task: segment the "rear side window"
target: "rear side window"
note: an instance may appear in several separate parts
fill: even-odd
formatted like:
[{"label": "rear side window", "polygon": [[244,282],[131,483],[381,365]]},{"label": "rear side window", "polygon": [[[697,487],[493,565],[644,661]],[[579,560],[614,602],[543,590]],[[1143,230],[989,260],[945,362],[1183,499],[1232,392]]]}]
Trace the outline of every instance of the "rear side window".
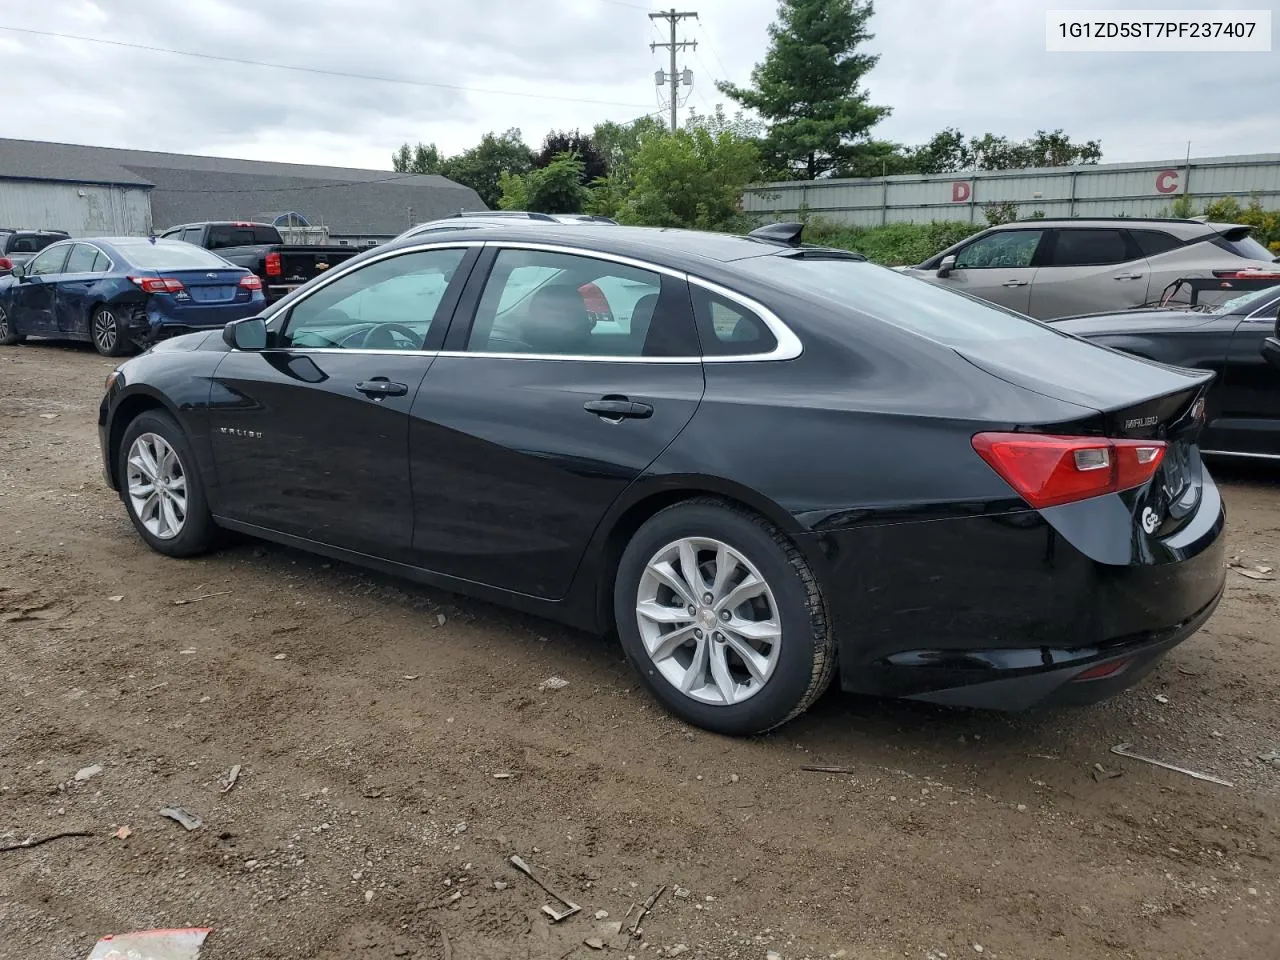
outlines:
[{"label": "rear side window", "polygon": [[203,228],[198,227],[188,228],[181,232],[180,238],[182,241],[196,245],[200,245],[202,240]]},{"label": "rear side window", "polygon": [[1038,338],[1047,342],[1060,335],[1033,320],[977,299],[956,293],[932,283],[865,262],[845,260],[802,260],[777,256],[761,256],[750,261],[752,271],[763,281],[778,285],[784,292],[803,300],[822,299],[830,313],[841,318],[850,338],[856,337],[857,313],[904,329],[956,348],[982,342]]},{"label": "rear side window", "polygon": [[1250,235],[1234,240],[1230,240],[1225,237],[1217,237],[1212,241],[1213,245],[1234,255],[1242,258],[1267,262],[1274,262],[1278,257]]},{"label": "rear side window", "polygon": [[776,337],[760,317],[742,305],[694,284],[690,288],[698,330],[704,356],[747,356],[772,352],[777,346]]},{"label": "rear side window", "polygon": [[1146,257],[1150,257],[1164,253],[1182,246],[1181,241],[1169,234],[1162,231],[1148,230],[1130,230],[1129,233],[1136,243],[1142,255]]},{"label": "rear side window", "polygon": [[1123,231],[1110,229],[1064,229],[1058,231],[1049,265],[1059,267],[1104,265],[1121,263],[1135,258],[1136,251],[1131,251]]},{"label": "rear side window", "polygon": [[81,243],[74,246],[63,271],[69,273],[90,273],[95,272],[95,266],[99,253],[96,248],[86,244]]},{"label": "rear side window", "polygon": [[61,238],[55,237],[43,237],[36,235],[19,235],[14,236],[9,247],[9,252],[28,253],[35,253]]}]

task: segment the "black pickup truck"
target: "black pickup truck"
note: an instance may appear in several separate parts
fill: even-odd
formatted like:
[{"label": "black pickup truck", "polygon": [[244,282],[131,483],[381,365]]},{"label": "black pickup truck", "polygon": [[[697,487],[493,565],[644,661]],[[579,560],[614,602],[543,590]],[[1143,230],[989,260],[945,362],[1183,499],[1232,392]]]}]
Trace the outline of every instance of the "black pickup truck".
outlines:
[{"label": "black pickup truck", "polygon": [[211,250],[235,265],[248,268],[261,278],[266,299],[270,302],[278,299],[316,276],[361,252],[360,247],[335,245],[289,245],[284,243],[276,227],[267,224],[244,221],[210,221],[184,224],[169,228],[159,236],[180,240]]}]

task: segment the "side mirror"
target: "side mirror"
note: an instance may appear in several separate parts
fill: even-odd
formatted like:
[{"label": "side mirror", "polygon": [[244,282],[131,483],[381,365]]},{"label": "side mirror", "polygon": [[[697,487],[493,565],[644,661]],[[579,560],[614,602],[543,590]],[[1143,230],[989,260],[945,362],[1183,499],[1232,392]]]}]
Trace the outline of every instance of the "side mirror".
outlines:
[{"label": "side mirror", "polygon": [[266,347],[267,333],[265,321],[260,317],[251,317],[227,323],[223,329],[223,336],[224,342],[234,349],[250,351],[262,350]]},{"label": "side mirror", "polygon": [[13,265],[9,271],[10,274],[15,277],[20,279],[24,277],[25,273],[24,269],[22,265]]},{"label": "side mirror", "polygon": [[936,276],[939,278],[947,278],[955,267],[956,259],[955,255],[948,255],[942,259],[938,267]]},{"label": "side mirror", "polygon": [[1280,340],[1276,337],[1269,337],[1264,340],[1260,350],[1263,357],[1275,370],[1280,371]]}]

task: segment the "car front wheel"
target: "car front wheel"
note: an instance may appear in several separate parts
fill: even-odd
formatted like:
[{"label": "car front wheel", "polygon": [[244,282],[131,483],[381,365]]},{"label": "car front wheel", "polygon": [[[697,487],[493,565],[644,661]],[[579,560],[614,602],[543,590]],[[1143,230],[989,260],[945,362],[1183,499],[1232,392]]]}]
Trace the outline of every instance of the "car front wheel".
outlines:
[{"label": "car front wheel", "polygon": [[13,345],[22,342],[25,338],[25,336],[16,332],[13,328],[11,319],[3,306],[0,306],[0,345]]},{"label": "car front wheel", "polygon": [[201,479],[196,469],[194,455],[178,423],[166,412],[151,409],[136,417],[125,429],[118,452],[118,484],[131,520],[141,537],[156,551],[174,557],[186,557],[205,552],[214,542],[217,531],[209,511]]},{"label": "car front wheel", "polygon": [[712,499],[698,499],[668,507],[643,524],[623,552],[615,582],[614,607],[617,628],[625,652],[653,694],[674,714],[697,726],[728,735],[756,734],[777,727],[805,711],[829,686],[835,663],[835,649],[823,600],[811,568],[791,541],[767,520],[749,511]]}]

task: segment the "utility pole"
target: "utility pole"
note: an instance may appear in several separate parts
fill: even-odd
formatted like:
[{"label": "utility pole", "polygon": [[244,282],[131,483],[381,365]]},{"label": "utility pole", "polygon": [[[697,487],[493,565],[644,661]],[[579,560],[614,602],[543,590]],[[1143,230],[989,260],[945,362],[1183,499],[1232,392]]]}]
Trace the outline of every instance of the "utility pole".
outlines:
[{"label": "utility pole", "polygon": [[659,70],[656,77],[658,85],[668,82],[670,91],[670,118],[671,132],[675,132],[678,126],[678,88],[682,81],[687,86],[691,86],[693,80],[692,71],[686,68],[682,73],[677,71],[677,51],[685,49],[696,49],[697,41],[677,41],[677,24],[683,18],[698,18],[697,12],[678,12],[674,7],[668,11],[655,12],[647,14],[651,20],[662,19],[669,21],[670,41],[665,43],[650,42],[651,51],[661,48],[668,48],[670,52],[670,73]]}]

